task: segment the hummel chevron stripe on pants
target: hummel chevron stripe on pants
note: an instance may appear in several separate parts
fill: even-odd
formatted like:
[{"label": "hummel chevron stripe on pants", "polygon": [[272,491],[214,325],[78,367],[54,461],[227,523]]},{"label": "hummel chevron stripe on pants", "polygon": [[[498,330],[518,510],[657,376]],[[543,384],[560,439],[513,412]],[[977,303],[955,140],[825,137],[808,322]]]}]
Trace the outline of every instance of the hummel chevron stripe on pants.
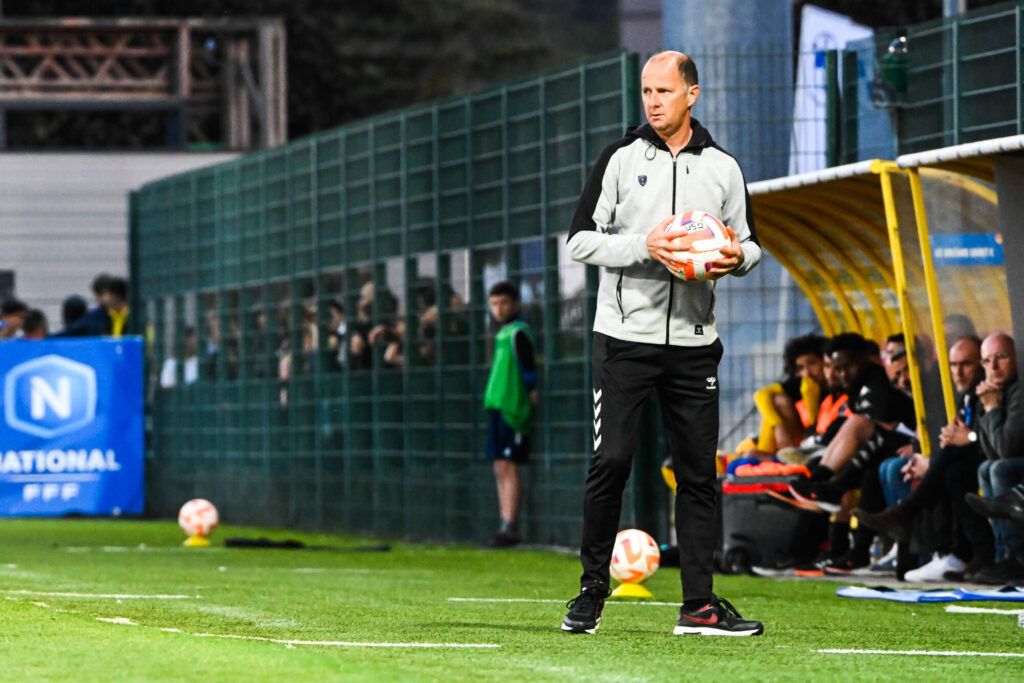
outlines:
[{"label": "hummel chevron stripe on pants", "polygon": [[[682,585],[685,600],[711,599],[716,519],[716,454],[719,426],[718,366],[723,350],[720,340],[701,348],[626,342],[595,332],[592,363],[594,411],[594,449],[586,483],[581,550],[582,585],[609,585],[609,563],[620,518],[623,491],[631,470],[642,407],[651,390],[656,391],[668,437],[679,492],[675,504],[675,520],[679,546]],[[638,476],[658,476],[656,471],[638,473]]]}]

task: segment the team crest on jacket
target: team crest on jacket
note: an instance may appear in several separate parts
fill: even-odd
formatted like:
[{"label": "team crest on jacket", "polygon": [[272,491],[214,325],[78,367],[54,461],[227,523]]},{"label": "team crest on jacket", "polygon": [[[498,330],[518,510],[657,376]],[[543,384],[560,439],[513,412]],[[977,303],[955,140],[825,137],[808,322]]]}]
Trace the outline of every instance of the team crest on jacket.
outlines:
[{"label": "team crest on jacket", "polygon": [[638,181],[639,183],[642,187],[646,185],[647,180],[647,176],[645,175],[638,175]]}]

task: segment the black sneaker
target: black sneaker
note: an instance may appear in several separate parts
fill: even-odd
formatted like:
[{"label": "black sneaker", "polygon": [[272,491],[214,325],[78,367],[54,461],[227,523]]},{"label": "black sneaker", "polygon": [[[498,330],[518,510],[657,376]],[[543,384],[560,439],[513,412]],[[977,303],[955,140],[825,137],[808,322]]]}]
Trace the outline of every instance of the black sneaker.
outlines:
[{"label": "black sneaker", "polygon": [[877,512],[871,513],[858,508],[853,512],[860,523],[873,530],[884,533],[893,539],[899,541],[909,541],[912,529],[912,521],[899,505]]},{"label": "black sneaker", "polygon": [[1024,564],[1016,557],[1009,557],[987,568],[981,570],[972,577],[975,583],[990,585],[1004,585],[1013,583],[1024,578]]},{"label": "black sneaker", "polygon": [[595,634],[599,626],[604,603],[610,593],[607,587],[597,586],[589,586],[581,589],[580,593],[573,599],[566,603],[568,610],[561,625],[561,630],[573,633],[580,633]]},{"label": "black sneaker", "polygon": [[998,497],[984,497],[971,493],[966,494],[966,501],[972,510],[982,516],[993,519],[1012,519],[1019,522],[1024,520],[1024,498],[1012,490]]},{"label": "black sneaker", "polygon": [[744,620],[733,605],[724,599],[713,596],[711,602],[698,610],[688,611],[681,607],[679,620],[673,631],[673,635],[744,636],[763,635],[764,629],[762,622],[750,620]]},{"label": "black sneaker", "polygon": [[808,479],[800,479],[789,485],[789,491],[796,500],[814,507],[823,512],[834,514],[841,509],[840,503],[843,493],[833,486],[822,482],[814,482]]},{"label": "black sneaker", "polygon": [[823,571],[826,575],[838,576],[863,573],[869,573],[870,558],[869,554],[861,552],[853,552],[852,550],[841,557],[827,563],[822,567]]},{"label": "black sneaker", "polygon": [[506,548],[513,547],[521,543],[521,538],[515,533],[507,531],[498,531],[487,543],[488,547],[495,548]]}]

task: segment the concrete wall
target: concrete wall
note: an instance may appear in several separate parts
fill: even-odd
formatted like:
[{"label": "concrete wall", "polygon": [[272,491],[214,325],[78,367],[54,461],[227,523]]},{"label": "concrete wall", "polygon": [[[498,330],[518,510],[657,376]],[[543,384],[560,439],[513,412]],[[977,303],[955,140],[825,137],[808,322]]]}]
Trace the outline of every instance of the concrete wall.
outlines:
[{"label": "concrete wall", "polygon": [[662,0],[620,0],[619,4],[620,22],[620,45],[623,49],[640,54],[642,58],[650,54],[662,50]]},{"label": "concrete wall", "polygon": [[234,158],[232,154],[186,153],[0,153],[0,271],[15,271],[15,295],[32,307],[41,308],[47,315],[52,331],[60,328],[60,304],[66,296],[77,293],[92,301],[89,286],[96,273],[103,272],[124,276],[128,274],[128,234],[127,193],[143,184],[159,178]]},{"label": "concrete wall", "polygon": [[717,142],[739,159],[748,182],[787,175],[792,125],[793,91],[792,65],[793,55],[791,0],[715,0],[663,0],[662,24],[664,48],[687,52],[696,60],[703,94],[692,112],[707,127]]}]

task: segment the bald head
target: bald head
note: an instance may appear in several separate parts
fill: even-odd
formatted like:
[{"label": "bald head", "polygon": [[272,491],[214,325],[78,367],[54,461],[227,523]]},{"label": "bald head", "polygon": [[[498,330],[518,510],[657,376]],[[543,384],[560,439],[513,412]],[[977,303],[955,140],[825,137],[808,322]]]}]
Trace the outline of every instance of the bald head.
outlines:
[{"label": "bald head", "polygon": [[981,346],[981,362],[985,370],[986,380],[1001,384],[1016,377],[1017,373],[1015,345],[1012,337],[1004,333],[995,333],[985,338]]},{"label": "bald head", "polygon": [[691,86],[699,84],[699,78],[697,68],[694,62],[689,56],[684,53],[670,50],[654,54],[648,60],[644,68],[646,70],[648,66],[656,66],[671,65],[676,69],[680,77],[685,84]]},{"label": "bald head", "polygon": [[949,366],[953,382],[958,392],[966,392],[980,381],[982,375],[980,345],[977,339],[972,337],[964,337],[954,343],[949,352]]}]

